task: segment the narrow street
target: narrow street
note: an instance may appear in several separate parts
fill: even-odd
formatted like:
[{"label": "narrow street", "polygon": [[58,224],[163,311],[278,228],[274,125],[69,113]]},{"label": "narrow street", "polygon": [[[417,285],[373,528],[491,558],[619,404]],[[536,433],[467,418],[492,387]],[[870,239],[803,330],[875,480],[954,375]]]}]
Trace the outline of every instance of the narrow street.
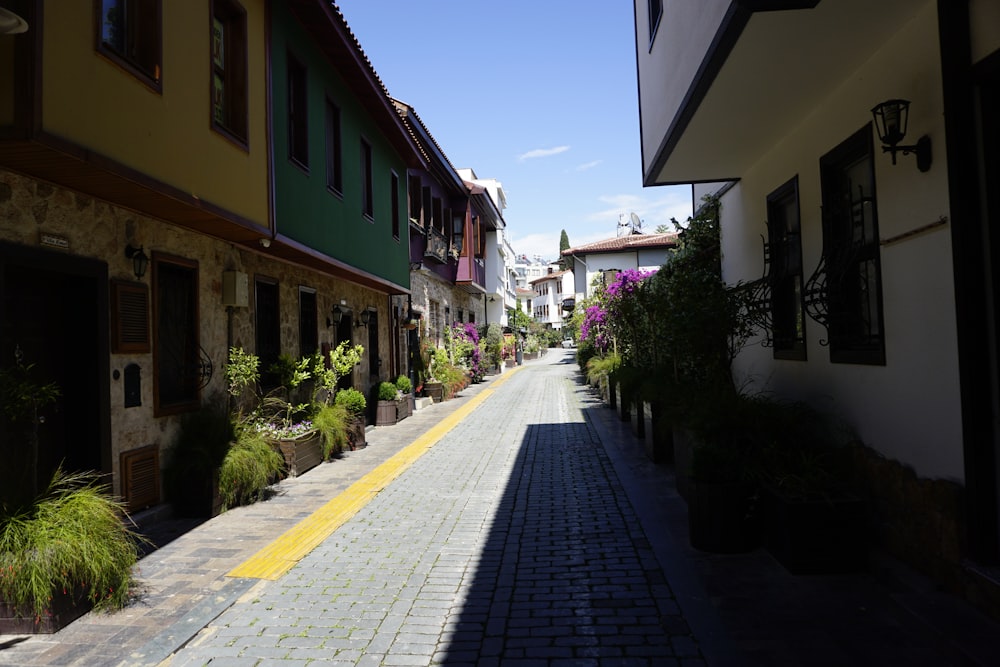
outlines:
[{"label": "narrow street", "polygon": [[632,665],[703,664],[701,652],[650,543],[595,432],[585,418],[572,353],[553,352],[547,358],[496,381],[495,392],[352,519],[278,581],[254,588],[176,655],[171,665],[251,665],[255,660],[370,665],[606,664],[601,659],[624,659]]},{"label": "narrow street", "polygon": [[[368,446],[278,485],[269,500],[229,511],[183,532],[139,562],[140,594],[131,606],[112,614],[90,613],[54,635],[0,638],[0,667],[251,667],[311,665],[410,666],[647,666],[691,665],[776,667],[904,664],[909,666],[994,665],[1000,661],[999,626],[884,555],[873,552],[869,573],[831,576],[791,576],[764,550],[721,556],[694,551],[687,542],[685,505],[676,492],[671,467],[651,464],[628,429],[581,381],[573,350],[550,350],[545,357],[465,390],[460,397],[420,411],[398,424],[369,431]],[[263,562],[274,576],[244,576]]]}]

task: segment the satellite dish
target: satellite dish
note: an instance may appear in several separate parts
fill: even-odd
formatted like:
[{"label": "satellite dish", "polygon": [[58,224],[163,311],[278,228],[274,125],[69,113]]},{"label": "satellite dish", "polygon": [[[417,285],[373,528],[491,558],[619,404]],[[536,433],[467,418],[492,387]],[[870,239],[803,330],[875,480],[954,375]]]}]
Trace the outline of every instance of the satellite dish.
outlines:
[{"label": "satellite dish", "polygon": [[631,224],[632,228],[632,233],[641,233],[641,226],[642,224],[640,219],[636,213],[632,212],[630,215]]},{"label": "satellite dish", "polygon": [[25,33],[28,29],[28,23],[21,17],[8,9],[0,8],[0,34],[7,35]]}]

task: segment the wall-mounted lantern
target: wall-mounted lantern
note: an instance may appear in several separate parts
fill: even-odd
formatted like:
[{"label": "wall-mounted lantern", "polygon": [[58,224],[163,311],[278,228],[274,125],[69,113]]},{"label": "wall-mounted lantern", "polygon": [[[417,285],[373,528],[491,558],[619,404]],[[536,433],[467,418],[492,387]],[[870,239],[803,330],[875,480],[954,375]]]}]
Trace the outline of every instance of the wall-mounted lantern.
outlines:
[{"label": "wall-mounted lantern", "polygon": [[932,164],[931,143],[929,136],[923,135],[913,145],[898,145],[905,137],[907,129],[909,101],[900,99],[891,99],[877,105],[871,110],[883,151],[891,153],[892,157],[892,163],[896,165],[896,155],[898,151],[905,155],[912,153],[916,156],[918,170],[922,172],[927,172]]}]

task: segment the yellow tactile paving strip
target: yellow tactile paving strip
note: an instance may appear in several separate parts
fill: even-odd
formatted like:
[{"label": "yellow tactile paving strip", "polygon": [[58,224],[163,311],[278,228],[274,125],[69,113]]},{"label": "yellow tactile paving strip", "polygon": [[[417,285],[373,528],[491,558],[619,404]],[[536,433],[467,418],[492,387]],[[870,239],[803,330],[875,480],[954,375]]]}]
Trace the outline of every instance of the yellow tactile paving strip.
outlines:
[{"label": "yellow tactile paving strip", "polygon": [[507,381],[521,366],[507,372],[457,410],[448,415],[409,445],[367,474],[343,492],[328,502],[259,551],[249,559],[232,570],[225,576],[274,580],[279,578],[367,504],[374,497],[491,395],[495,387]]}]

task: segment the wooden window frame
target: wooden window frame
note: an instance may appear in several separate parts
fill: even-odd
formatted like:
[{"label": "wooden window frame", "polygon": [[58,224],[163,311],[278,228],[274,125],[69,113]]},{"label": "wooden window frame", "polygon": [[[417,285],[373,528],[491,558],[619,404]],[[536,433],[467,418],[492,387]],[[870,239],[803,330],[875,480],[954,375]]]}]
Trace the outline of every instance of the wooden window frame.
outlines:
[{"label": "wooden window frame", "polygon": [[243,6],[234,0],[212,0],[210,12],[210,116],[212,129],[244,148],[248,148],[248,56],[247,13]]},{"label": "wooden window frame", "polygon": [[[162,93],[162,36],[163,28],[161,0],[94,0],[95,14],[95,39],[97,52],[134,76],[157,93]],[[127,23],[125,33],[119,43],[115,43],[112,23],[108,18],[117,7],[124,10],[127,15],[139,18]]]},{"label": "wooden window frame", "polygon": [[289,160],[307,172],[309,171],[308,92],[308,71],[304,63],[289,51],[287,55],[287,101],[288,123],[288,152]]},{"label": "wooden window frame", "polygon": [[648,47],[651,51],[663,14],[663,0],[647,0],[648,12],[648,18],[649,38]]},{"label": "wooden window frame", "polygon": [[326,155],[326,184],[329,191],[339,197],[343,195],[343,168],[342,155],[343,151],[342,134],[342,117],[341,108],[327,95],[325,103]]},{"label": "wooden window frame", "polygon": [[361,197],[361,213],[368,221],[374,221],[374,158],[373,149],[371,143],[362,137],[360,141]]},{"label": "wooden window frame", "polygon": [[[831,363],[882,365],[886,364],[884,319],[877,206],[872,130],[870,122],[820,159],[823,227],[823,251],[827,273],[826,279],[829,345]],[[855,167],[860,167],[868,183],[861,185],[861,199],[856,202],[852,199],[854,186],[846,174]],[[854,243],[859,209],[863,242]],[[870,192],[865,192],[864,185],[870,185]],[[848,196],[846,207],[844,203],[845,192]]]},{"label": "wooden window frame", "polygon": [[797,175],[767,196],[767,219],[770,256],[772,347],[774,359],[807,360],[806,347],[803,268],[801,244],[801,221],[798,182]]},{"label": "wooden window frame", "polygon": [[410,222],[422,228],[423,227],[422,210],[422,191],[421,182],[419,176],[411,175],[408,178],[408,188],[407,192],[408,202],[408,217]]},{"label": "wooden window frame", "polygon": [[[319,341],[318,330],[319,326],[318,311],[318,296],[315,288],[299,285],[299,348],[300,356],[305,356],[319,350]],[[308,302],[312,301],[310,310]],[[309,327],[310,319],[313,326]],[[303,295],[309,295],[304,300]]]},{"label": "wooden window frame", "polygon": [[391,230],[392,236],[396,241],[400,240],[401,233],[400,216],[401,215],[399,190],[400,186],[400,180],[399,176],[395,170],[390,170],[390,200]]},{"label": "wooden window frame", "polygon": [[151,261],[152,268],[151,275],[153,311],[153,326],[154,342],[153,346],[154,388],[154,416],[158,417],[192,411],[200,408],[200,387],[196,387],[185,397],[167,402],[164,397],[165,389],[164,384],[171,377],[167,370],[173,362],[165,348],[164,328],[178,322],[177,313],[168,313],[164,317],[161,290],[164,285],[168,266],[170,271],[186,271],[191,273],[189,304],[193,317],[193,325],[190,330],[183,333],[190,338],[182,342],[191,348],[187,353],[191,358],[186,361],[193,364],[201,360],[192,358],[200,353],[199,265],[197,261],[177,256],[154,252]]}]

